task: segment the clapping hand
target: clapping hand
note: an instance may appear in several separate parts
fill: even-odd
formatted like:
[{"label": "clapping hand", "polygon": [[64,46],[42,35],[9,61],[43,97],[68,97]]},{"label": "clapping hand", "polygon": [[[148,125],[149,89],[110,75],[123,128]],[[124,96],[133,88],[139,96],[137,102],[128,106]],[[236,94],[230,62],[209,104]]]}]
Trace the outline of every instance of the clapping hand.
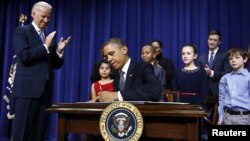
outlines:
[{"label": "clapping hand", "polygon": [[45,45],[46,43],[47,47],[50,47],[52,42],[53,37],[54,38],[56,31],[51,32],[48,36],[47,36],[45,40]]},{"label": "clapping hand", "polygon": [[206,72],[209,77],[211,75],[211,71],[212,71],[208,65],[206,64],[204,68],[204,69]]},{"label": "clapping hand", "polygon": [[71,36],[69,36],[65,41],[63,37],[61,37],[59,42],[58,43],[57,52],[61,54],[62,53],[64,49],[67,45],[69,42],[71,38]]}]

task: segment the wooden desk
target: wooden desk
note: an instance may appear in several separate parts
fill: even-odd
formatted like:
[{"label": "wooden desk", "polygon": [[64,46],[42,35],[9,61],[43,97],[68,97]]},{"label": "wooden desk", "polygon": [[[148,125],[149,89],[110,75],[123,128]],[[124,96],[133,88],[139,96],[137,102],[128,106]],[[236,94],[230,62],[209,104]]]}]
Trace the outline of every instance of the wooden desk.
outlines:
[{"label": "wooden desk", "polygon": [[[200,138],[200,124],[201,118],[207,116],[200,106],[196,105],[181,105],[169,103],[156,103],[147,102],[143,103],[133,103],[140,111],[143,117],[144,123],[144,128],[142,136],[145,137],[168,138],[179,139],[185,139],[189,141],[198,141]],[[68,133],[81,133],[89,135],[100,135],[99,126],[99,119],[102,112],[110,103],[65,103],[61,104],[56,104],[46,110],[49,112],[58,113],[58,140],[63,141],[67,140]]]}]

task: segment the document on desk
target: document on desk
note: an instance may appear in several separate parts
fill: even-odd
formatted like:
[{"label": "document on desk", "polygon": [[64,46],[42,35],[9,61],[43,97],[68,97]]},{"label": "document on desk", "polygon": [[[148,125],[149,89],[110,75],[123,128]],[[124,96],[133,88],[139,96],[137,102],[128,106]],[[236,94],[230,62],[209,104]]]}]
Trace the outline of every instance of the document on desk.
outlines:
[{"label": "document on desk", "polygon": [[168,104],[181,105],[186,105],[191,103],[177,102],[155,102],[149,101],[144,104]]},{"label": "document on desk", "polygon": [[[182,105],[186,105],[191,103],[177,102],[163,102],[149,101],[122,101],[124,102],[128,102],[132,104],[169,104]],[[115,102],[119,102],[120,101],[108,102],[93,102],[87,101],[85,102],[75,102],[78,103],[82,104],[80,103],[85,104],[110,104]]]},{"label": "document on desk", "polygon": [[113,102],[96,102],[86,101],[82,102],[84,101],[80,101],[75,103],[82,104],[109,104]]},{"label": "document on desk", "polygon": [[[84,104],[110,104],[115,102],[119,102],[119,101],[107,102],[96,102],[87,101],[83,102],[77,102],[75,103]],[[121,101],[122,102],[127,102],[133,104],[144,104],[148,102],[149,101]]]}]

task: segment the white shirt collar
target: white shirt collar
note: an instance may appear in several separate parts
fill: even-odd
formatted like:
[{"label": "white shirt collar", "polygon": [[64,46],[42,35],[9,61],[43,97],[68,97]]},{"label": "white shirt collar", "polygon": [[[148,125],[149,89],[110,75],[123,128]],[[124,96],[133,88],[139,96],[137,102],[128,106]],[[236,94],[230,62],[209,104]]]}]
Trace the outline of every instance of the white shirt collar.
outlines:
[{"label": "white shirt collar", "polygon": [[39,35],[41,31],[41,30],[35,23],[33,20],[32,24],[35,29],[36,30]]},{"label": "white shirt collar", "polygon": [[130,57],[124,66],[123,66],[122,70],[125,74],[126,75],[128,71],[129,66],[131,62],[131,61]]},{"label": "white shirt collar", "polygon": [[[214,51],[213,49],[214,55],[215,55],[219,49],[219,47],[217,47]],[[210,49],[209,52],[209,56],[210,56],[212,51]]]}]

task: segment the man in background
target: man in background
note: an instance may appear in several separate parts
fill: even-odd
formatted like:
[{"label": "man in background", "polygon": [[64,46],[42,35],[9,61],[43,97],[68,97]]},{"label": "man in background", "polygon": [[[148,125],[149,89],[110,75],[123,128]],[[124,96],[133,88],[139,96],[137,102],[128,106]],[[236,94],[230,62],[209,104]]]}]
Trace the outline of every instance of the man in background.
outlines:
[{"label": "man in background", "polygon": [[204,68],[207,74],[209,83],[209,95],[214,96],[218,96],[219,88],[219,82],[222,76],[227,73],[231,71],[231,69],[229,65],[228,57],[227,56],[227,52],[224,52],[220,47],[222,38],[221,36],[221,32],[217,30],[213,30],[209,33],[208,40],[208,52],[202,55],[198,58],[198,61],[200,68]]}]

